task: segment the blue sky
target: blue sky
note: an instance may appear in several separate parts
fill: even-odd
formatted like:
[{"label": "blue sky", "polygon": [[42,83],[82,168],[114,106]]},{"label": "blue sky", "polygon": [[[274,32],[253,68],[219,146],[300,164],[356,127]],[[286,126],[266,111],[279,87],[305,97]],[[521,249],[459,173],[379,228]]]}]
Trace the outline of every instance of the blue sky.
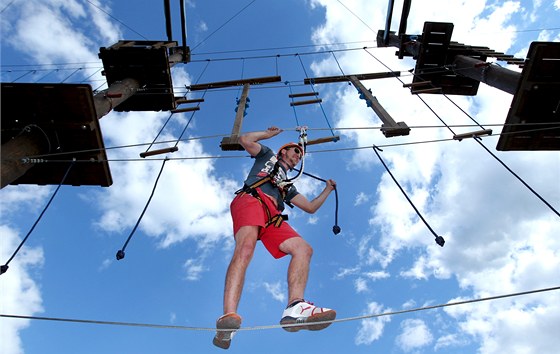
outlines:
[{"label": "blue sky", "polygon": [[[287,131],[267,142],[273,149],[297,138],[296,125],[308,125],[310,139],[339,134],[341,141],[310,147],[305,166],[307,172],[338,181],[340,235],[333,235],[334,193],[315,216],[290,209],[290,222],[315,249],[306,297],[318,305],[336,309],[341,319],[558,286],[560,263],[560,219],[473,140],[406,145],[397,144],[452,138],[447,128],[413,128],[409,136],[386,139],[378,129],[380,121],[348,83],[314,85],[324,103],[290,108],[289,92],[311,92],[303,78],[389,71],[381,63],[404,73],[415,66],[411,59],[398,60],[394,48],[375,48],[376,31],[385,27],[387,0],[239,1],[187,1],[188,44],[193,51],[192,62],[172,68],[175,95],[183,95],[187,84],[281,75],[283,83],[250,88],[251,103],[241,130],[254,132],[275,124]],[[108,149],[113,185],[107,188],[63,186],[32,234],[0,279],[2,314],[211,328],[222,311],[223,279],[233,248],[229,203],[252,163],[245,152],[220,151],[220,140],[231,132],[239,89],[209,90],[186,131],[186,138],[167,162],[152,201],[120,262],[114,259],[143,210],[162,164],[161,160],[135,161],[144,147]],[[341,322],[319,332],[288,333],[279,328],[238,332],[229,351],[282,353],[289,349],[306,352],[401,353],[556,353],[560,318],[560,294],[550,292],[408,314]],[[1,82],[90,83],[93,89],[104,89],[98,50],[122,39],[166,40],[163,1],[110,2],[103,0],[1,0]],[[2,353],[150,353],[221,352],[210,343],[214,332],[1,318],[0,345]],[[413,1],[407,32],[420,34],[424,21],[453,22],[453,40],[525,57],[531,41],[560,41],[560,1],[437,1]],[[249,269],[239,310],[245,327],[277,325],[286,302],[286,259],[274,260],[260,244]],[[3,265],[32,226],[56,187],[19,185],[0,190],[0,261]],[[483,138],[482,142],[558,210],[560,206],[560,156],[558,152],[496,152],[497,136]],[[151,142],[169,116],[168,112],[111,113],[100,120],[106,148]],[[395,120],[413,127],[442,125],[440,121],[396,79],[364,81]],[[450,97],[483,124],[503,124],[513,96],[482,84],[476,97]],[[381,155],[433,229],[447,240],[443,249],[438,246],[369,147],[386,144]],[[470,120],[442,96],[422,96],[447,124],[471,124]],[[175,114],[159,140],[176,140],[190,118],[190,114]],[[322,183],[302,176],[297,187],[311,199],[322,189]],[[174,39],[181,41],[178,1],[173,1]],[[392,29],[397,31],[402,1],[396,1]],[[403,74],[402,80],[409,83],[413,78]],[[459,134],[472,128],[456,128]]]}]

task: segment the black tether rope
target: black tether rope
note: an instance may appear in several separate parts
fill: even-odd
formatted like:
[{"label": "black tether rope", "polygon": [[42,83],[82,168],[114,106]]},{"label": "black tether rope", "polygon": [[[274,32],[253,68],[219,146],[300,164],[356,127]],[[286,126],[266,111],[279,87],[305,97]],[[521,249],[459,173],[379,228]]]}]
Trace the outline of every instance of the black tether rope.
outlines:
[{"label": "black tether rope", "polygon": [[144,208],[135,225],[123,246],[116,254],[116,259],[119,260],[123,259],[125,256],[125,249],[134,234],[148,207],[153,197],[160,178],[164,168],[165,164],[168,160],[167,157],[163,162],[160,170],[155,182],[150,196]]},{"label": "black tether rope", "polygon": [[[339,202],[337,190],[336,185],[334,189],[335,195],[335,223],[332,229],[334,234],[336,235],[340,233],[341,229],[338,225],[338,210]],[[327,183],[327,181],[326,180],[308,173],[306,172],[302,172],[302,174],[310,177],[323,182]],[[298,170],[294,168],[294,170],[298,171]]]},{"label": "black tether rope", "polygon": [[482,145],[481,138],[479,137],[474,137],[475,141],[476,141],[493,157],[504,167],[514,176],[526,187],[536,196],[552,210],[556,215],[560,217],[560,213],[541,196],[532,188],[520,177],[512,170],[502,161],[494,154],[483,144]]},{"label": "black tether rope", "polygon": [[435,237],[435,242],[443,248],[445,241],[443,237],[436,234],[434,230],[430,226],[423,217],[419,211],[403,189],[393,175],[381,157],[377,150],[382,151],[383,150],[374,145],[373,149],[379,159],[393,180],[399,188],[408,201],[414,209],[420,218],[432,233]]},{"label": "black tether rope", "polygon": [[75,161],[73,161],[69,166],[66,171],[60,183],[46,205],[33,225],[12,255],[4,265],[0,266],[0,275],[6,272],[9,268],[9,264],[13,259],[22,247],[27,240],[34,229],[39,222],[46,211],[57,194],[60,188],[65,181],[71,169],[74,165]]}]

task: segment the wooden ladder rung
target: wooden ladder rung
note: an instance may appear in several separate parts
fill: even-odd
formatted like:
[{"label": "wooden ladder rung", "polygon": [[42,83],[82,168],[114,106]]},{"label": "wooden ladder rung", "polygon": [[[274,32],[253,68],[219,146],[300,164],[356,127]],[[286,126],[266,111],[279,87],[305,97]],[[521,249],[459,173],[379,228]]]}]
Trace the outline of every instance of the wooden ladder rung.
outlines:
[{"label": "wooden ladder rung", "polygon": [[200,110],[200,107],[189,107],[187,108],[182,108],[171,110],[171,113],[181,113],[185,112],[196,111]]},{"label": "wooden ladder rung", "polygon": [[175,100],[176,104],[196,103],[204,102],[204,99],[202,98],[191,99],[181,98],[176,98]]},{"label": "wooden ladder rung", "polygon": [[322,99],[316,99],[314,100],[310,100],[300,101],[292,102],[291,101],[290,106],[296,106],[309,104],[320,103],[322,102]]},{"label": "wooden ladder rung", "polygon": [[320,93],[316,92],[306,92],[308,93],[303,93],[289,94],[290,99],[291,98],[302,97],[312,96],[316,96]]},{"label": "wooden ladder rung", "polygon": [[159,154],[170,153],[178,151],[178,147],[176,145],[175,147],[159,149],[158,150],[154,150],[141,153],[140,152],[140,157],[144,158],[148,156],[159,155]]}]

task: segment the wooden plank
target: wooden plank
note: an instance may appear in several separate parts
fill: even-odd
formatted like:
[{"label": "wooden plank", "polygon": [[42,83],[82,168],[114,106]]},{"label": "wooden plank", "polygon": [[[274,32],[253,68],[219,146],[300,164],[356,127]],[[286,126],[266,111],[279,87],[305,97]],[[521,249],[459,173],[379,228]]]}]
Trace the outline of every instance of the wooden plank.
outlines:
[{"label": "wooden plank", "polygon": [[278,82],[282,81],[280,76],[271,76],[269,77],[263,77],[244,79],[216,82],[207,83],[199,84],[192,85],[187,87],[192,91],[196,91],[210,89],[222,88],[240,86],[247,84],[254,85],[266,83]]},{"label": "wooden plank", "polygon": [[320,103],[322,102],[322,99],[316,99],[314,100],[310,100],[298,101],[292,102],[291,101],[290,106],[297,106],[309,104]]},{"label": "wooden plank", "polygon": [[289,98],[307,97],[308,96],[316,96],[320,93],[316,92],[306,92],[308,93],[303,93],[289,94]]}]

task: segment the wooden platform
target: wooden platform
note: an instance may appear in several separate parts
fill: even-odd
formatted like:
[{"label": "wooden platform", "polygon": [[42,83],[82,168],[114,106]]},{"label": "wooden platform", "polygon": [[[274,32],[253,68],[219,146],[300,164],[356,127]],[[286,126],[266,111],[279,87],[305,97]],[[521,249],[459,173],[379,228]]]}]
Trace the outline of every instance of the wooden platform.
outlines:
[{"label": "wooden platform", "polygon": [[[463,76],[457,75],[451,70],[446,69],[445,66],[452,64],[456,55],[465,55],[485,61],[487,58],[479,53],[475,53],[464,48],[456,46],[451,46],[451,37],[453,30],[453,23],[425,22],[421,39],[422,44],[417,58],[413,83],[420,82],[432,82],[427,86],[418,85],[411,87],[411,93],[426,93],[441,94],[464,95],[476,95],[480,82]],[[440,90],[428,91],[422,91],[434,88],[441,88]]]},{"label": "wooden platform", "polygon": [[82,162],[76,163],[70,172],[65,183],[69,185],[89,185],[108,186],[112,184],[112,180],[106,155],[101,131],[94,107],[92,91],[90,86],[85,84],[46,84],[2,83],[1,88],[1,138],[2,144],[11,139],[15,139],[25,126],[34,125],[34,129],[40,129],[48,138],[53,156],[42,157],[52,162],[37,163],[22,176],[10,184],[36,184],[41,185],[60,184],[69,165],[66,161],[74,159],[92,161],[87,163]]},{"label": "wooden platform", "polygon": [[169,50],[177,46],[177,42],[157,41],[120,41],[110,47],[104,47],[100,48],[99,58],[102,60],[104,68],[103,72],[107,79],[108,85],[127,78],[136,79],[140,84],[141,89],[131,97],[114,108],[115,111],[168,111],[176,108],[170,69],[169,56]]},{"label": "wooden platform", "polygon": [[533,42],[530,47],[517,91],[514,96],[501,136],[496,147],[498,151],[527,150],[560,150],[560,42]]}]

